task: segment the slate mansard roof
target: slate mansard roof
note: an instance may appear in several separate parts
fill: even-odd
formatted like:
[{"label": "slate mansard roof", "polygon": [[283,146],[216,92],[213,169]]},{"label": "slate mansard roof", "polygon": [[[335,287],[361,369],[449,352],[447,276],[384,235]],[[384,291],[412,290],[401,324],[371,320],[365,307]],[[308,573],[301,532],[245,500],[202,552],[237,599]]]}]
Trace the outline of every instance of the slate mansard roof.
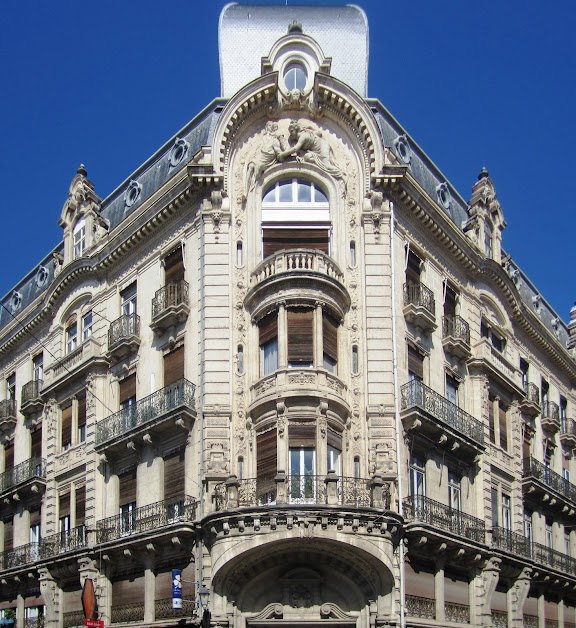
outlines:
[{"label": "slate mansard roof", "polygon": [[[331,58],[331,74],[351,87],[365,99],[367,94],[368,48],[368,26],[366,16],[360,8],[352,5],[333,7],[278,6],[259,6],[229,4],[220,13],[219,40],[222,99],[216,99],[160,148],[108,196],[102,201],[101,214],[110,224],[110,234],[147,199],[181,169],[202,146],[211,144],[216,123],[224,105],[235,92],[262,74],[261,60],[268,55],[273,44],[286,33],[287,25],[295,20],[302,24],[303,32],[316,40],[327,57]],[[439,184],[447,184],[451,198],[450,206],[442,209],[461,230],[469,217],[467,203],[446,179],[432,161],[378,100],[367,99],[377,121],[384,145],[398,155],[395,143],[398,137],[405,136],[410,150],[409,171],[432,198],[436,198]],[[53,253],[62,253],[62,242],[49,254],[0,301],[17,316],[30,304],[47,292],[54,277]],[[565,324],[541,296],[531,282],[511,260],[508,267],[508,273],[515,273],[515,283],[524,302],[530,307],[537,301],[540,305],[536,312],[542,322],[565,347],[569,335]],[[187,147],[186,157],[175,166],[170,163],[171,152],[177,140],[185,140]],[[125,201],[125,191],[132,180],[142,186],[138,200],[128,207]],[[6,309],[0,307],[0,330],[14,319]],[[12,308],[14,293],[21,301],[17,309]]]}]

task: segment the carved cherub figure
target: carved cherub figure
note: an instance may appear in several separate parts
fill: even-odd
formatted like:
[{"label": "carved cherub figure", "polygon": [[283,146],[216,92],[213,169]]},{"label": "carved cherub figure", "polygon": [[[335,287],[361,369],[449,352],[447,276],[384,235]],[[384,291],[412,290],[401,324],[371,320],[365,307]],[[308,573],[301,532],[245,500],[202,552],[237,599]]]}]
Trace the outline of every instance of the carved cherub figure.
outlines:
[{"label": "carved cherub figure", "polygon": [[278,123],[269,120],[266,124],[260,148],[260,151],[255,159],[249,162],[246,169],[244,187],[246,196],[252,190],[255,184],[260,178],[265,170],[277,162],[280,154],[286,149],[287,145],[286,139],[282,134],[278,132]]}]

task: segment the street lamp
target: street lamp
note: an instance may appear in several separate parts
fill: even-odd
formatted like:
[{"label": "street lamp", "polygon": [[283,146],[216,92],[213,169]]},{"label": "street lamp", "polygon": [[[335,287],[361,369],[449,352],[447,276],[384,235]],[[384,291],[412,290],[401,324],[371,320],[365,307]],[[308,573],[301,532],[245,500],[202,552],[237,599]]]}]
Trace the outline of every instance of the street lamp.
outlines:
[{"label": "street lamp", "polygon": [[198,586],[197,596],[198,594],[198,606],[200,613],[201,618],[200,620],[202,628],[207,628],[210,626],[211,618],[211,614],[209,609],[210,591],[208,587],[203,583]]}]

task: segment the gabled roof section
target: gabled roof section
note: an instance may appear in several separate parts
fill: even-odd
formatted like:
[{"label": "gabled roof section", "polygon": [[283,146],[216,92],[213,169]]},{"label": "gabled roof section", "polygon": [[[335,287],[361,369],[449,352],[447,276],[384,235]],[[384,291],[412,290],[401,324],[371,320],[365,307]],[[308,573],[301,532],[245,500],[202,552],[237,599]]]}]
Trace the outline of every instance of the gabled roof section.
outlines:
[{"label": "gabled roof section", "polygon": [[301,24],[303,33],[316,40],[324,52],[331,60],[331,75],[349,85],[364,98],[367,94],[368,60],[368,23],[365,13],[358,7],[352,5],[340,6],[289,6],[241,5],[234,3],[226,6],[221,13],[219,27],[219,46],[221,81],[221,95],[226,98],[231,97],[245,85],[261,75],[261,60],[269,54],[274,43],[288,31],[288,26],[295,21]]}]

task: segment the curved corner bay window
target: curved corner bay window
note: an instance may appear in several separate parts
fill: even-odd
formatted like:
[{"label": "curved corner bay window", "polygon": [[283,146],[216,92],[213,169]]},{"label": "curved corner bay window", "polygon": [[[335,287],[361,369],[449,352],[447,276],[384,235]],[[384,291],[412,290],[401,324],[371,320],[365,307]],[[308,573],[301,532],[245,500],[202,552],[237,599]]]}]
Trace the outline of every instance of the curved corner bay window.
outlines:
[{"label": "curved corner bay window", "polygon": [[289,180],[279,181],[267,189],[262,200],[262,227],[263,249],[262,254],[264,259],[282,250],[299,249],[313,249],[329,254],[330,232],[329,204],[326,194],[312,182],[294,178]]},{"label": "curved corner bay window", "polygon": [[286,87],[289,91],[300,90],[301,92],[305,88],[307,80],[307,73],[303,64],[296,62],[291,62],[286,67],[283,76]]},{"label": "curved corner bay window", "polygon": [[[262,318],[259,322],[260,371],[262,376],[272,373],[279,368],[306,368],[321,367],[332,373],[336,373],[338,358],[338,332],[339,322],[327,311],[316,308],[301,306],[303,307],[290,307],[285,310],[274,311]],[[285,325],[286,333],[285,337],[279,338],[279,316],[285,316]],[[315,316],[321,317],[322,325],[322,335],[319,339],[315,331]],[[322,356],[322,362],[317,361],[314,356]],[[285,355],[283,364],[280,360],[280,355]]]}]

